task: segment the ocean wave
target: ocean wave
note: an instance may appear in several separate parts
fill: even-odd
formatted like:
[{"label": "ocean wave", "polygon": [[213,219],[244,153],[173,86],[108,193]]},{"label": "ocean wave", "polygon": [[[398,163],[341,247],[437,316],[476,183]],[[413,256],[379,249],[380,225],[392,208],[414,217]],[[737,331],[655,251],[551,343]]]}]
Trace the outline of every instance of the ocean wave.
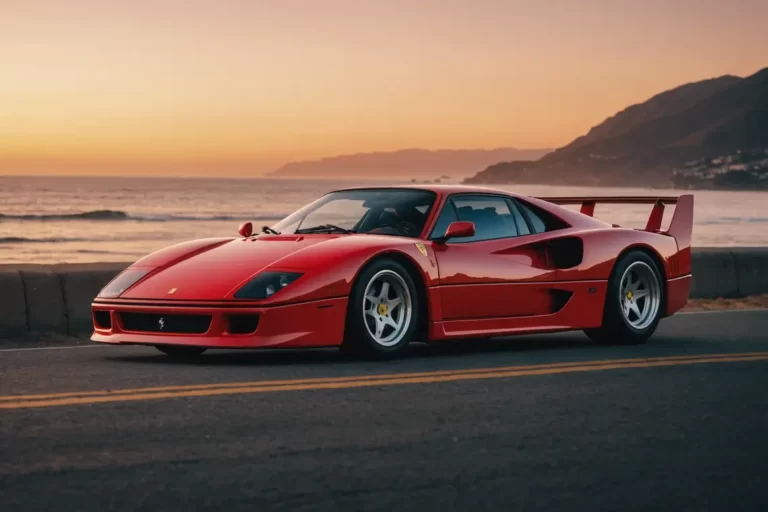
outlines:
[{"label": "ocean wave", "polygon": [[123,255],[128,256],[139,257],[145,255],[140,251],[133,251],[135,252],[127,251],[98,250],[94,249],[83,249],[74,251],[75,253],[80,254],[108,255]]},{"label": "ocean wave", "polygon": [[80,242],[97,243],[103,243],[112,245],[136,242],[143,243],[161,242],[174,243],[182,240],[186,238],[192,239],[196,237],[190,235],[189,237],[175,238],[174,233],[162,232],[157,232],[153,233],[119,233],[111,235],[98,235],[91,237],[41,237],[37,238],[17,236],[0,237],[0,245],[7,244],[61,243],[76,243]]},{"label": "ocean wave", "polygon": [[747,224],[762,223],[768,223],[768,217],[738,217],[728,216],[726,217],[719,217],[707,219],[699,222],[696,224],[707,225],[728,224],[749,223]]},{"label": "ocean wave", "polygon": [[118,210],[96,210],[84,212],[67,214],[0,214],[0,220],[21,221],[74,221],[78,220],[123,221],[161,222],[178,221],[252,221],[256,222],[261,221],[278,220],[290,215],[279,213],[266,215],[250,216],[216,215],[200,216],[192,215],[156,214],[147,213],[131,214]]},{"label": "ocean wave", "polygon": [[78,242],[87,241],[90,239],[82,238],[54,237],[35,238],[17,237],[0,237],[0,244],[8,244],[31,243],[50,243],[73,242]]}]

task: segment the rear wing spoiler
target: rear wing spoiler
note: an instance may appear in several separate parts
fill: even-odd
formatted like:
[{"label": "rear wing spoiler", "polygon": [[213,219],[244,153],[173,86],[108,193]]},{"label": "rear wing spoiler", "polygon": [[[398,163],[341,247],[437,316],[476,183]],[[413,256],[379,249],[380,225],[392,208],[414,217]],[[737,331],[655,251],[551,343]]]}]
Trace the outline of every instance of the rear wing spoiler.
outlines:
[{"label": "rear wing spoiler", "polygon": [[[594,216],[594,210],[597,203],[608,204],[653,204],[652,209],[645,227],[645,231],[660,232],[674,237],[678,244],[679,249],[690,247],[693,227],[693,212],[694,198],[693,194],[685,194],[678,196],[633,196],[581,197],[538,197],[537,199],[560,205],[581,204],[580,212],[585,215]],[[665,207],[665,205],[676,205],[668,230],[664,232],[660,231]]]}]

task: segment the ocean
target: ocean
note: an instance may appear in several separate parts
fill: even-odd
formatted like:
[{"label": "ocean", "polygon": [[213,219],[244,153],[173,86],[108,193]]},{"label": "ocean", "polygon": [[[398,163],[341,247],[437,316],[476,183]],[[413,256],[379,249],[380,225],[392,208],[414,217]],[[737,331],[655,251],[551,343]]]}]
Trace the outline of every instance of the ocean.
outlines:
[{"label": "ocean", "polygon": [[[339,188],[358,185],[384,185],[398,182],[335,180],[73,177],[0,177],[0,263],[29,263],[130,262],[165,246],[191,239],[216,236],[236,236],[239,223],[252,220],[255,226],[270,225],[326,192]],[[696,200],[693,242],[694,246],[768,246],[768,192],[730,191],[695,191]],[[511,185],[497,187],[533,196],[588,195],[678,195],[680,190]],[[642,205],[613,206],[597,206],[596,217],[628,227],[643,227],[651,207]],[[670,208],[665,216],[665,226],[671,218]]]}]

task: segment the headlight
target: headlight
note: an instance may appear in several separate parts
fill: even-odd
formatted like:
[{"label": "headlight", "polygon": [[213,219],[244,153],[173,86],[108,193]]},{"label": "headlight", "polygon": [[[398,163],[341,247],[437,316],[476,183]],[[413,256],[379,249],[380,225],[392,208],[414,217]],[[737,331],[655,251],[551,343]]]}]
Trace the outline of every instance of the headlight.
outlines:
[{"label": "headlight", "polygon": [[254,278],[235,293],[234,297],[242,299],[264,299],[273,295],[290,284],[303,275],[302,273],[279,272],[263,272]]},{"label": "headlight", "polygon": [[117,298],[127,289],[135,284],[150,272],[150,269],[134,269],[128,268],[118,275],[99,292],[98,297],[105,298]]}]

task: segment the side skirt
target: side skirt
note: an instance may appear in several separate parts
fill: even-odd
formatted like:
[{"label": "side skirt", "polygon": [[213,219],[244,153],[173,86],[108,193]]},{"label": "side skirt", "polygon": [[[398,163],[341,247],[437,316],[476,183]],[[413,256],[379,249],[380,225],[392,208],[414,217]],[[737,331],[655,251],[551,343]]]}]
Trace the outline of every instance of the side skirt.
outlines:
[{"label": "side skirt", "polygon": [[574,281],[558,283],[558,288],[571,291],[572,295],[566,304],[555,313],[542,315],[464,319],[458,320],[436,321],[430,324],[429,341],[448,339],[499,336],[530,333],[540,333],[587,329],[601,326],[607,288],[607,281]]}]

